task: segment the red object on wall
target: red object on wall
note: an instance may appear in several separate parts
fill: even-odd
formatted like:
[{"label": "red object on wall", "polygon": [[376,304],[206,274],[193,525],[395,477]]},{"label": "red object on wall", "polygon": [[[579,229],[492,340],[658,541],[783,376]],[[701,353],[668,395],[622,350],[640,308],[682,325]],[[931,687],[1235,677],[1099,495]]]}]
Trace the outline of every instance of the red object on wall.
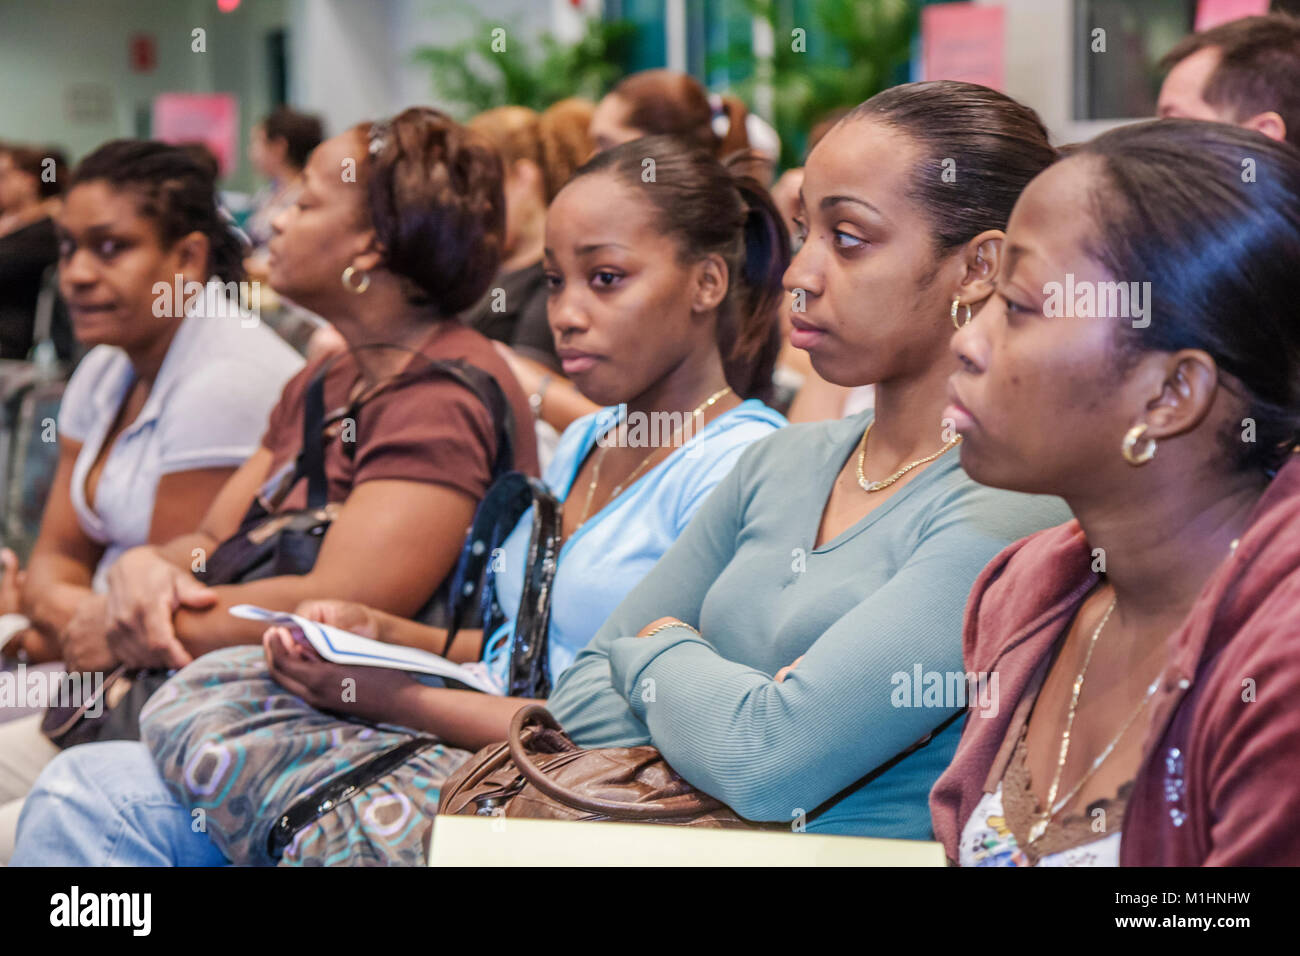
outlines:
[{"label": "red object on wall", "polygon": [[921,24],[923,76],[924,80],[957,80],[983,85],[999,91],[1003,89],[1005,34],[1003,7],[971,3],[945,3],[925,6],[922,10]]},{"label": "red object on wall", "polygon": [[220,12],[225,13],[229,13],[234,11],[240,6],[241,0],[218,0],[217,5]]},{"label": "red object on wall", "polygon": [[156,52],[156,42],[153,35],[141,33],[133,35],[129,40],[130,65],[133,72],[146,73],[152,72],[156,67],[157,63]]},{"label": "red object on wall", "polygon": [[1269,0],[1199,0],[1193,29],[1197,32],[1211,28],[1239,18],[1268,14],[1270,5]]},{"label": "red object on wall", "polygon": [[152,118],[152,137],[171,144],[198,142],[205,144],[217,158],[221,176],[228,176],[236,166],[239,135],[238,116],[238,101],[230,94],[165,93],[154,97]]}]

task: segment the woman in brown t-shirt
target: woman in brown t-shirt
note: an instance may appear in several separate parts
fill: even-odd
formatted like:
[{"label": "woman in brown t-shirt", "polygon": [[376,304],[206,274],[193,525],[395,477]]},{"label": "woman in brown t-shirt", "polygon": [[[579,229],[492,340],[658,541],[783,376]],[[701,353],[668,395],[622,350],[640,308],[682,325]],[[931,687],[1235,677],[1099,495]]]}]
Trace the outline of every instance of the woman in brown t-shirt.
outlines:
[{"label": "woman in brown t-shirt", "polygon": [[[447,378],[424,378],[377,393],[358,412],[354,433],[337,433],[325,449],[330,501],[342,504],[310,573],[211,588],[202,586],[191,571],[235,530],[256,495],[270,492],[283,478],[301,444],[304,391],[322,362],[317,360],[289,382],[271,416],[261,447],[221,489],[196,533],[124,554],[109,574],[108,614],[101,635],[112,659],[134,666],[177,667],[216,647],[259,642],[266,625],[233,619],[227,609],[244,602],[287,611],[309,597],[345,597],[409,617],[425,603],[454,565],[477,503],[489,484],[496,443],[492,417],[478,396]],[[487,339],[451,318],[482,295],[499,265],[505,214],[500,163],[489,146],[436,110],[413,107],[385,124],[363,124],[321,144],[310,157],[299,201],[274,221],[269,260],[270,280],[279,293],[330,320],[352,349],[337,358],[325,378],[325,406],[331,410],[426,360],[457,358],[479,367],[498,380],[521,427],[532,421],[524,394]],[[532,475],[538,472],[532,428],[514,428],[515,467]],[[277,506],[282,509],[302,508],[306,492],[299,486]]]}]

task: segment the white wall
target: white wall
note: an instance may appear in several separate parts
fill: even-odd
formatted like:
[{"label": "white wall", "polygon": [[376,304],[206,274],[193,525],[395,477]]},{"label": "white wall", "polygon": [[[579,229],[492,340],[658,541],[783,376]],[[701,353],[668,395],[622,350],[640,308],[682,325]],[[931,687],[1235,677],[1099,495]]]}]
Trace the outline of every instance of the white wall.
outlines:
[{"label": "white wall", "polygon": [[[244,139],[240,152],[241,164],[232,181],[240,184],[250,176],[243,154],[248,127],[270,107],[265,33],[284,24],[285,0],[246,0],[234,14],[220,14],[214,0],[0,0],[0,138],[60,146],[75,160],[109,138],[137,135],[139,114],[148,115],[154,96],[164,92],[231,92],[239,98]],[[67,110],[67,92],[79,84],[93,84],[109,92],[110,109],[103,121],[76,121]],[[136,33],[147,33],[155,39],[157,66],[151,73],[133,73],[129,60],[129,39]],[[192,31],[198,26],[206,30],[206,53],[192,51]]]},{"label": "white wall", "polygon": [[[329,131],[336,132],[365,119],[390,115],[406,106],[419,104],[449,106],[437,100],[430,67],[413,62],[413,53],[419,46],[454,44],[466,38],[474,22],[458,13],[468,5],[446,0],[291,0],[291,98],[301,107],[324,115]],[[542,0],[480,0],[470,8],[507,30],[507,52],[513,43],[525,44],[539,33],[552,28],[552,5]]]},{"label": "white wall", "polygon": [[[77,157],[107,138],[134,134],[137,110],[148,107],[156,93],[175,90],[204,91],[210,89],[209,59],[190,52],[190,31],[197,25],[192,0],[137,2],[130,0],[64,0],[58,3],[30,3],[19,0],[0,0],[0,138],[54,143]],[[69,89],[84,82],[107,88],[112,99],[109,115],[101,122],[75,122],[66,112],[66,97]],[[151,33],[157,40],[157,69],[149,74],[132,73],[129,68],[129,36],[138,32]]]},{"label": "white wall", "polygon": [[1005,93],[1036,109],[1057,145],[1088,140],[1103,131],[1126,122],[1122,120],[1078,121],[1073,118],[1074,30],[1072,0],[978,0],[984,5],[1003,6],[1006,35]]}]

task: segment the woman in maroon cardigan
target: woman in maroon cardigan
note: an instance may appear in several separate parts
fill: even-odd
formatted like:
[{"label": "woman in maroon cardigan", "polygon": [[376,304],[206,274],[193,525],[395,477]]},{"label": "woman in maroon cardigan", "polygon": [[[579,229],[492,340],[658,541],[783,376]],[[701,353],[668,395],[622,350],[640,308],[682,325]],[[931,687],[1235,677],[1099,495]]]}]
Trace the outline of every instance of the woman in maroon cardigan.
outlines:
[{"label": "woman in maroon cardigan", "polygon": [[963,436],[962,464],[976,480],[1002,488],[1063,496],[1078,519],[1010,546],[982,573],[968,604],[964,640],[966,667],[998,689],[997,706],[972,711],[953,762],[930,794],[934,828],[950,859],[963,865],[1244,865],[1300,863],[1300,461],[1293,457],[1300,415],[1300,153],[1251,131],[1189,120],[1122,127],[1085,145],[1032,181],[1018,202],[1007,229],[1007,266],[987,307],[952,340],[964,367],[951,378],[949,416]]}]

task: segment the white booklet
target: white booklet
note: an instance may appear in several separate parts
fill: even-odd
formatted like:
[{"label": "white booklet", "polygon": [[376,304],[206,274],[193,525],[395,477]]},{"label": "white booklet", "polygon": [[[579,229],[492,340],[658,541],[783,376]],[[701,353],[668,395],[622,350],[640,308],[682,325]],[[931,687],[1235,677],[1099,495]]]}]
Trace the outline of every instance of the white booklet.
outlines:
[{"label": "white booklet", "polygon": [[243,604],[230,608],[231,615],[244,619],[297,626],[322,658],[333,663],[391,668],[440,678],[449,685],[496,695],[502,694],[482,662],[465,665],[454,663],[438,655],[419,649],[377,641],[337,628],[311,621],[290,613],[273,611],[253,605]]}]

